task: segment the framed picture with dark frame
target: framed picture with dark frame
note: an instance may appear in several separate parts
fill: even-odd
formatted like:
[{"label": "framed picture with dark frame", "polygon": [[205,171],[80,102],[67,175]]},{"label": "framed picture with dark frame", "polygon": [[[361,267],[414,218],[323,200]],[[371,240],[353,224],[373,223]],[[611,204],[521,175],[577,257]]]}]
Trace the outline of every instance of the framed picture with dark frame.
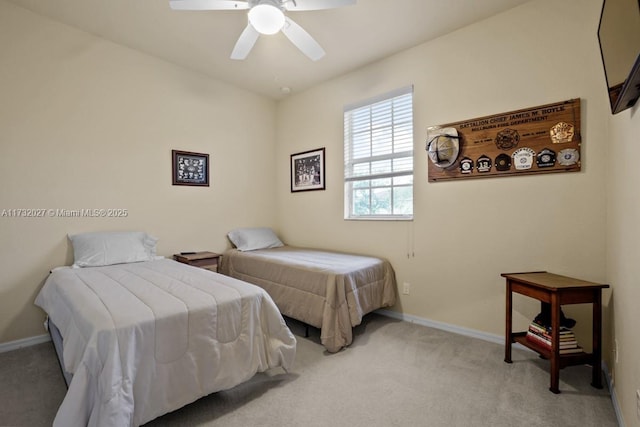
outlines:
[{"label": "framed picture with dark frame", "polygon": [[202,186],[209,186],[209,155],[207,154],[176,150],[172,150],[172,185]]},{"label": "framed picture with dark frame", "polygon": [[325,147],[291,155],[291,192],[309,191],[316,190],[325,190]]}]

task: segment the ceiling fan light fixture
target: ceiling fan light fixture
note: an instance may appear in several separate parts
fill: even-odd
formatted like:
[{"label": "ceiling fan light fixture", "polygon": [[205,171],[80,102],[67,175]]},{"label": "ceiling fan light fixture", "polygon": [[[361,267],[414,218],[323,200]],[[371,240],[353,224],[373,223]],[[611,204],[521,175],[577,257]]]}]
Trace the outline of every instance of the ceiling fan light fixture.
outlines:
[{"label": "ceiling fan light fixture", "polygon": [[271,35],[276,33],[281,30],[285,22],[285,17],[283,11],[274,5],[269,3],[263,3],[252,7],[248,14],[249,21],[256,31],[262,34]]}]

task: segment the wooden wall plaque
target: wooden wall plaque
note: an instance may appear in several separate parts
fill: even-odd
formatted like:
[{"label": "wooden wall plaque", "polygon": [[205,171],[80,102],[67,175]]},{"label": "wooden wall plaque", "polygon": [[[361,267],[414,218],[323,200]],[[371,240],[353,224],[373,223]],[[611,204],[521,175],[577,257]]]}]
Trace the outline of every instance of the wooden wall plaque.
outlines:
[{"label": "wooden wall plaque", "polygon": [[[464,179],[580,171],[581,167],[580,155],[581,139],[580,114],[580,98],[561,102],[458,122],[441,125],[440,128],[453,128],[458,131],[459,153],[455,162],[446,168],[439,168],[427,157],[429,182],[459,179]],[[430,128],[428,140],[432,138],[432,128]]]}]

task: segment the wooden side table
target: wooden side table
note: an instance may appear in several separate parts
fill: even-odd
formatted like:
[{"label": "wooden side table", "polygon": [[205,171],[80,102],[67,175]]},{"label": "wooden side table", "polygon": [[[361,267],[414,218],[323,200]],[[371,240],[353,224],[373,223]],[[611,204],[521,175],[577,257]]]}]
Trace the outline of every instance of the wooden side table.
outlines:
[{"label": "wooden side table", "polygon": [[205,252],[197,252],[189,254],[174,254],[174,259],[179,262],[216,272],[218,271],[218,266],[221,255],[217,253],[204,251]]},{"label": "wooden side table", "polygon": [[[550,373],[551,377],[550,390],[554,393],[560,393],[559,386],[559,370],[567,366],[590,363],[592,367],[592,380],[591,385],[596,388],[602,388],[601,356],[601,333],[602,301],[601,292],[603,288],[609,288],[608,284],[599,284],[545,272],[532,272],[530,273],[504,273],[500,275],[506,278],[506,321],[505,344],[505,362],[512,363],[511,356],[512,343],[517,342],[535,351],[543,357],[551,362]],[[526,332],[512,333],[512,292],[528,296],[551,305],[551,324],[552,348],[549,350],[526,339]],[[579,304],[581,303],[591,303],[593,308],[592,317],[593,326],[592,331],[592,344],[593,350],[591,354],[583,352],[570,354],[560,354],[559,349],[560,311],[562,304]]]}]

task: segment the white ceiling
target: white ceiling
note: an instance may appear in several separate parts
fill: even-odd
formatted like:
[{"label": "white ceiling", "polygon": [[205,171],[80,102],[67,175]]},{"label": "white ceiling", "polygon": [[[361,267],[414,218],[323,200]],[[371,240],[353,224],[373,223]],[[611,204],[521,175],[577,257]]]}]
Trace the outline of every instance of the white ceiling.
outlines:
[{"label": "white ceiling", "polygon": [[8,0],[11,2],[61,22],[118,43],[277,100],[287,95],[280,88],[287,87],[295,93],[393,54],[522,4],[530,0],[358,0],[356,5],[329,10],[288,12],[288,16],[302,26],[319,42],[327,55],[315,63],[305,56],[281,33],[271,36],[261,36],[246,60],[234,62],[229,56],[237,39],[247,24],[246,11],[175,11],[170,9],[168,0]]}]

